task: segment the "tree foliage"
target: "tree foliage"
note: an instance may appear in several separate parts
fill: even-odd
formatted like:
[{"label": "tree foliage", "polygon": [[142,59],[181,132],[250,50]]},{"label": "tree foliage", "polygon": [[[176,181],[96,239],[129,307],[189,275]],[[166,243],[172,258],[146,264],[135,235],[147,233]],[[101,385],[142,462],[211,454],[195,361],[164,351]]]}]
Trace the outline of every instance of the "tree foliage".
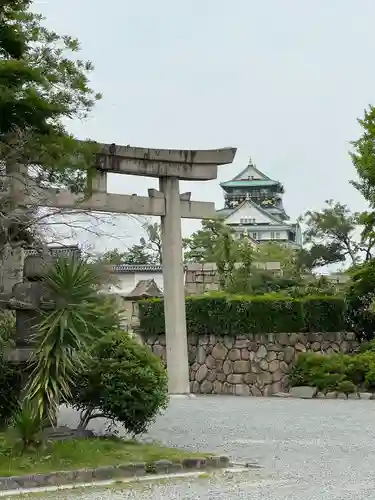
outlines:
[{"label": "tree foliage", "polygon": [[305,225],[304,240],[306,244],[310,245],[309,250],[305,250],[301,255],[301,264],[310,269],[322,265],[326,265],[334,263],[343,262],[349,257],[351,264],[355,264],[359,259],[360,244],[356,239],[356,232],[359,221],[359,213],[352,213],[347,206],[332,200],[327,200],[324,208],[318,211],[309,211],[300,219]]},{"label": "tree foliage", "polygon": [[160,224],[154,223],[156,224],[144,224],[142,227],[146,233],[146,237],[141,237],[139,243],[132,245],[127,251],[122,251],[117,248],[108,251],[96,257],[96,262],[106,265],[118,265],[122,264],[131,265],[162,265],[162,246],[160,228]]},{"label": "tree foliage", "polygon": [[201,228],[189,237],[183,239],[184,255],[185,262],[216,262],[217,258],[224,252],[223,243],[234,240],[233,237],[233,230],[220,219],[201,220]]},{"label": "tree foliage", "polygon": [[59,183],[69,187],[73,190],[83,189],[87,170],[93,163],[95,149],[92,144],[78,141],[67,130],[65,124],[66,120],[87,118],[96,101],[101,97],[91,89],[89,83],[89,75],[93,68],[90,62],[74,58],[80,49],[78,40],[67,35],[60,35],[46,28],[43,24],[44,18],[30,9],[32,2],[27,0],[4,0],[0,7],[1,25],[0,40],[0,158],[7,164],[21,163],[33,166],[34,175],[39,183]]}]

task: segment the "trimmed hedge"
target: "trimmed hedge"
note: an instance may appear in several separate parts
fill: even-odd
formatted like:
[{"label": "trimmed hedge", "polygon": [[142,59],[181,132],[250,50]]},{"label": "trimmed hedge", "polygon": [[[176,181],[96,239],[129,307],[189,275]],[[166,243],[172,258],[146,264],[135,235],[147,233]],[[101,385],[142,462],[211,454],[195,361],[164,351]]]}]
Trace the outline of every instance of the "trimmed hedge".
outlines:
[{"label": "trimmed hedge", "polygon": [[345,330],[345,302],[342,298],[332,297],[317,297],[307,297],[302,299],[306,330],[312,332],[329,332]]},{"label": "trimmed hedge", "polygon": [[[270,296],[258,296],[254,297],[242,296],[230,296],[222,294],[213,294],[200,296],[190,296],[186,298],[186,307],[187,329],[189,334],[206,335],[213,334],[223,336],[249,335],[256,333],[329,332],[345,330],[345,301],[334,297],[306,297],[302,299],[298,299]],[[140,327],[145,337],[163,335],[165,331],[164,320],[164,303],[162,299],[152,299],[139,302]]]}]

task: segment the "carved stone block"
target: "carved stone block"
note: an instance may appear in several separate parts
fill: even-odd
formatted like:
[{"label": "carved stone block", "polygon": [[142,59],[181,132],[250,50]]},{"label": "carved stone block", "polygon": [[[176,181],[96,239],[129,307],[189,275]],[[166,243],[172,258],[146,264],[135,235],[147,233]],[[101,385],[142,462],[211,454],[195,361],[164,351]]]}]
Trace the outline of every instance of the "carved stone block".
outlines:
[{"label": "carved stone block", "polygon": [[36,329],[40,321],[40,315],[37,311],[19,310],[16,315],[16,330],[15,339],[16,347],[27,347],[31,345],[34,337],[37,330]]}]

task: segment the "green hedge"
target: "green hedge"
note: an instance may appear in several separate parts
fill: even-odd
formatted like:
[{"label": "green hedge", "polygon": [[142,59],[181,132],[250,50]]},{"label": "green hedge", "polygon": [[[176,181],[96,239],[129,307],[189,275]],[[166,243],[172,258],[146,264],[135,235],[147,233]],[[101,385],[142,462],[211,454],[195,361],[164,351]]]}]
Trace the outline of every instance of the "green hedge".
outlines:
[{"label": "green hedge", "polygon": [[[222,294],[213,294],[200,296],[190,296],[186,298],[186,313],[188,333],[202,335],[211,334],[232,336],[259,333],[278,333],[339,331],[344,329],[344,322],[345,304],[343,300],[333,297],[307,297],[302,299],[282,298],[271,296],[258,296],[254,297],[240,296],[229,296]],[[164,334],[164,304],[162,299],[152,299],[139,302],[140,326],[145,337]]]},{"label": "green hedge", "polygon": [[318,331],[322,332],[326,331],[329,332],[345,330],[345,302],[342,298],[330,297],[307,297],[302,299],[305,321],[306,330],[311,332]]}]

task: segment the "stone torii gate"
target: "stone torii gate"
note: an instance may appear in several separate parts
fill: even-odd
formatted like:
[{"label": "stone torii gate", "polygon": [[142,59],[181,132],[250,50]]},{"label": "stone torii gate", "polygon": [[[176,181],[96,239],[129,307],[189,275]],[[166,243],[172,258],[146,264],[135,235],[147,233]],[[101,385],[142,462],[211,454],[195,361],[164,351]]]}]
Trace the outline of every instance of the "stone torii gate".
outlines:
[{"label": "stone torii gate", "polygon": [[[96,173],[91,180],[90,197],[74,194],[69,191],[60,191],[52,188],[39,191],[36,202],[34,194],[29,195],[39,206],[129,214],[161,216],[166,344],[170,394],[186,394],[190,393],[186,325],[183,260],[181,226],[181,218],[204,219],[215,217],[215,204],[210,202],[190,201],[191,193],[180,194],[179,180],[200,181],[216,179],[218,165],[233,163],[237,148],[227,148],[215,150],[162,150],[107,144],[97,144],[100,152],[97,156]],[[159,190],[148,189],[148,197],[133,195],[112,194],[107,192],[107,173],[117,173],[159,178]]]}]

